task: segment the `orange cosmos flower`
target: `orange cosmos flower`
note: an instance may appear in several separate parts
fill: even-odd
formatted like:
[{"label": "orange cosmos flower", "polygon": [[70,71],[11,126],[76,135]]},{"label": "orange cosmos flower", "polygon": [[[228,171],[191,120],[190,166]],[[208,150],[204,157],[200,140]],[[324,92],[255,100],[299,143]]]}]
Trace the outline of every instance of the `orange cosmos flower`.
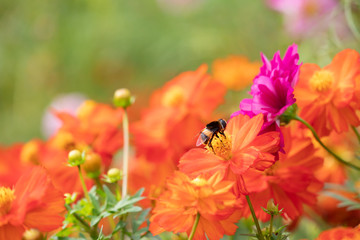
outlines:
[{"label": "orange cosmos flower", "polygon": [[223,83],[228,89],[237,90],[241,90],[250,85],[251,85],[253,79],[259,72],[261,66],[261,62],[251,62],[244,56],[229,56],[224,59],[218,59],[214,61],[213,66],[213,75],[215,79]]},{"label": "orange cosmos flower", "polygon": [[16,183],[20,176],[29,171],[31,171],[31,169],[34,165],[30,162],[22,161],[22,153],[23,144],[15,144],[7,147],[0,147],[0,182],[2,186],[13,187]]},{"label": "orange cosmos flower", "polygon": [[145,188],[143,195],[148,197],[140,202],[145,208],[150,207],[153,200],[159,197],[160,194],[164,191],[165,187],[165,182],[168,177],[172,175],[176,168],[176,166],[171,159],[164,161],[160,164],[156,162],[147,161],[144,157],[138,157],[138,158],[130,160],[129,177],[129,187],[130,191],[135,193],[139,188]]},{"label": "orange cosmos flower", "polygon": [[343,227],[339,227],[327,230],[321,233],[316,240],[360,240],[360,228],[359,226],[355,228]]},{"label": "orange cosmos flower", "polygon": [[354,50],[346,49],[337,54],[329,65],[321,69],[317,64],[304,64],[301,66],[299,80],[295,89],[295,96],[297,99],[297,103],[301,110],[300,116],[310,123],[321,137],[327,135],[334,129],[338,133],[347,131],[349,125],[358,126],[360,123],[360,117],[354,112],[358,109],[360,103],[356,103],[357,98],[355,93],[356,85],[356,78],[358,78],[360,73],[360,54]]},{"label": "orange cosmos flower", "polygon": [[[34,139],[25,144],[21,150],[21,160],[24,165],[26,163],[31,166],[40,165],[44,167],[47,171],[47,173],[51,176],[54,186],[58,189],[63,193],[70,193],[77,192],[81,193],[83,190],[79,177],[77,168],[71,167],[68,166],[68,155],[69,151],[67,150],[55,148],[49,143]],[[86,180],[87,185],[90,186],[92,182],[87,179]],[[21,171],[26,171],[26,167],[22,166]]]},{"label": "orange cosmos flower", "polygon": [[[290,129],[286,128],[282,128],[285,143],[285,153],[279,153],[279,160],[268,169],[263,172],[252,169],[242,175],[245,183],[251,182],[258,186],[257,190],[249,195],[255,210],[257,216],[263,221],[269,220],[270,216],[263,211],[261,207],[266,207],[268,200],[273,199],[275,203],[279,205],[279,209],[284,209],[284,217],[289,218],[293,220],[299,217],[303,214],[303,204],[311,206],[315,206],[317,199],[318,192],[322,189],[322,183],[315,177],[314,172],[322,166],[323,159],[317,156],[316,151],[312,143],[311,138],[302,137],[298,137],[290,133]],[[250,216],[250,211],[247,205],[242,213],[246,216]]]},{"label": "orange cosmos flower", "polygon": [[44,169],[40,167],[36,167],[34,170],[23,175],[18,181],[13,189],[6,187],[0,187],[0,239],[9,239],[20,240],[24,231],[27,229],[34,228],[44,232],[48,232],[54,230],[62,225],[63,218],[61,215],[64,210],[64,202],[62,194],[55,189],[46,173]]},{"label": "orange cosmos flower", "polygon": [[166,161],[170,158],[177,165],[179,159],[182,154],[192,147],[196,139],[197,129],[201,129],[204,124],[204,120],[208,119],[213,110],[223,101],[226,90],[222,84],[213,80],[207,73],[206,75],[207,65],[202,65],[195,71],[184,72],[167,83],[160,89],[154,92],[150,100],[150,108],[146,109],[143,114],[141,120],[131,125],[131,131],[134,135],[135,142],[138,156],[144,155],[148,161],[159,162]]},{"label": "orange cosmos flower", "polygon": [[[317,206],[315,210],[322,218],[324,220],[329,224],[335,226],[340,224],[343,225],[354,227],[359,224],[360,220],[360,210],[352,209],[354,210],[348,210],[347,207],[342,207],[339,205],[341,202],[335,198],[322,194],[318,198],[318,202]],[[336,190],[330,190],[339,195],[352,201],[360,203],[360,199],[356,193],[352,192]]]},{"label": "orange cosmos flower", "polygon": [[241,193],[247,194],[249,192],[257,190],[258,186],[248,184],[243,182],[242,175],[248,170],[252,168],[262,171],[271,166],[275,161],[275,155],[278,151],[280,141],[279,132],[272,131],[259,135],[264,122],[262,113],[252,118],[241,114],[230,119],[230,120],[224,133],[226,137],[221,136],[218,138],[214,138],[212,142],[213,149],[207,146],[206,149],[198,148],[192,149],[181,157],[179,165],[180,170],[192,176],[196,176],[202,173],[207,173],[211,174],[217,171],[222,171],[225,175],[225,179],[230,179],[235,181],[234,190],[237,197]]},{"label": "orange cosmos flower", "polygon": [[175,108],[179,111],[184,110],[195,113],[204,118],[208,117],[216,107],[224,101],[223,98],[226,92],[226,90],[223,84],[213,80],[210,75],[206,73],[208,67],[204,64],[199,67],[196,71],[190,71],[182,73],[168,82],[160,89],[154,92],[150,100],[150,108],[162,107]]},{"label": "orange cosmos flower", "polygon": [[101,156],[105,166],[109,166],[112,160],[112,156],[121,148],[123,139],[120,126],[122,119],[123,110],[119,108],[115,109],[108,105],[94,102],[95,101],[88,100],[81,105],[76,116],[64,112],[56,114],[62,121],[62,126],[58,131],[49,141],[49,143],[52,147],[69,151],[75,148],[81,149],[90,146],[92,150]]},{"label": "orange cosmos flower", "polygon": [[200,214],[199,223],[194,236],[194,240],[206,240],[206,235],[210,239],[219,239],[225,234],[231,235],[235,233],[237,227],[235,224],[240,218],[239,212],[234,208],[236,200],[234,195],[229,191],[233,186],[234,182],[222,180],[222,173],[218,172],[209,177],[205,175],[201,175],[193,179],[181,172],[175,172],[173,176],[167,181],[167,189],[158,199],[156,206],[153,211],[153,215],[150,219],[150,231],[155,235],[165,231],[171,231],[175,233],[181,232],[185,232],[189,235],[194,223],[197,214]]}]

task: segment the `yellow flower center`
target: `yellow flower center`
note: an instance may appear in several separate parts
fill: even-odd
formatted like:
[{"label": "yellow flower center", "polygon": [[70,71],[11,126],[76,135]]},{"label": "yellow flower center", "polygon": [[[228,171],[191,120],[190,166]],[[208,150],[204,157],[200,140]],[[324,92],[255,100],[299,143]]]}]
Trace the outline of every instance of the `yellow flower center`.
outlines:
[{"label": "yellow flower center", "polygon": [[206,149],[211,152],[212,152],[216,155],[226,160],[229,160],[232,156],[232,147],[231,136],[224,132],[225,136],[219,133],[216,135],[218,136],[214,136],[211,142],[206,145]]},{"label": "yellow flower center", "polygon": [[25,163],[32,163],[36,165],[39,164],[39,157],[38,155],[39,151],[39,147],[36,141],[30,141],[23,146],[20,156],[21,161]]},{"label": "yellow flower center", "polygon": [[316,72],[315,72],[313,76],[311,78],[309,82],[312,89],[319,92],[324,92],[330,89],[334,81],[334,76],[332,72],[325,70],[321,70]]},{"label": "yellow flower center", "polygon": [[178,86],[174,86],[168,90],[164,95],[162,99],[162,103],[164,106],[171,107],[175,107],[179,106],[183,102],[185,98],[185,94],[184,89]]},{"label": "yellow flower center", "polygon": [[315,16],[319,11],[319,6],[314,2],[309,2],[305,5],[304,10],[305,14],[309,17]]},{"label": "yellow flower center", "polygon": [[91,100],[87,100],[79,107],[77,111],[77,115],[79,119],[84,119],[88,117],[94,109],[96,106],[96,102]]},{"label": "yellow flower center", "polygon": [[12,189],[5,187],[0,187],[0,216],[4,216],[5,215],[10,211],[12,204],[12,203],[15,198],[14,192]]},{"label": "yellow flower center", "polygon": [[207,181],[205,179],[198,177],[194,179],[190,182],[193,184],[199,187],[202,187],[206,185],[207,183]]}]

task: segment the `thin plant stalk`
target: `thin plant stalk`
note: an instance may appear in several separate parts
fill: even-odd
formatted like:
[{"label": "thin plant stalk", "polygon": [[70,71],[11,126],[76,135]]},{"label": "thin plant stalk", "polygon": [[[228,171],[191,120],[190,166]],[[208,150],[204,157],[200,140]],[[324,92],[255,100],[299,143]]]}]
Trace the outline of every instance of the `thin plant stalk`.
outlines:
[{"label": "thin plant stalk", "polygon": [[256,216],[250,199],[248,195],[246,195],[246,199],[250,209],[255,225],[258,233],[257,235],[259,239],[260,240],[264,240],[264,237],[261,230],[258,220]]},{"label": "thin plant stalk", "polygon": [[273,221],[274,216],[275,215],[271,214],[270,223],[269,231],[270,235],[271,237],[272,235]]},{"label": "thin plant stalk", "polygon": [[[92,238],[97,238],[98,236],[97,230],[95,228],[89,227],[91,226],[76,213],[74,212],[70,214],[73,216],[74,216],[77,221],[82,225],[86,232],[87,231],[89,233]],[[65,208],[70,212],[72,210],[70,205],[66,204],[65,203]]]},{"label": "thin plant stalk", "polygon": [[123,135],[124,139],[123,152],[123,173],[122,192],[122,197],[125,197],[127,194],[128,176],[128,172],[129,152],[129,126],[127,113],[126,109],[124,109],[123,122]]},{"label": "thin plant stalk", "polygon": [[90,200],[86,185],[85,183],[81,169],[81,167],[79,164],[78,167],[79,176],[82,186],[84,193],[85,196],[88,201],[89,203],[90,201]]},{"label": "thin plant stalk", "polygon": [[360,144],[360,133],[358,132],[356,127],[353,126],[351,127],[357,137],[357,138]]},{"label": "thin plant stalk", "polygon": [[312,133],[314,137],[321,146],[330,154],[337,160],[342,163],[350,167],[359,171],[360,171],[360,167],[354,165],[349,162],[346,161],[339,156],[327,147],[321,140],[312,126],[307,122],[298,116],[294,116],[293,119],[298,121],[305,125]]},{"label": "thin plant stalk", "polygon": [[200,213],[197,213],[196,218],[194,223],[189,237],[188,240],[192,240],[195,234],[199,221],[200,217]]}]

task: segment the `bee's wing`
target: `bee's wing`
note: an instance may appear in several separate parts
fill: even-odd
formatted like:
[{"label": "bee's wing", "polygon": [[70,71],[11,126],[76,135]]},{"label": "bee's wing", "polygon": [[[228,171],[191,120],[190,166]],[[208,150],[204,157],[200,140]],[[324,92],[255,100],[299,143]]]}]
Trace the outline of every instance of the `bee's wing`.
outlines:
[{"label": "bee's wing", "polygon": [[202,135],[202,132],[200,132],[199,136],[196,143],[196,146],[200,146],[200,145],[204,144],[205,140],[204,142]]},{"label": "bee's wing", "polygon": [[210,133],[208,129],[206,128],[204,128],[200,133],[200,134],[197,140],[196,146],[199,146],[203,144],[207,144],[206,143],[208,139],[208,136]]}]

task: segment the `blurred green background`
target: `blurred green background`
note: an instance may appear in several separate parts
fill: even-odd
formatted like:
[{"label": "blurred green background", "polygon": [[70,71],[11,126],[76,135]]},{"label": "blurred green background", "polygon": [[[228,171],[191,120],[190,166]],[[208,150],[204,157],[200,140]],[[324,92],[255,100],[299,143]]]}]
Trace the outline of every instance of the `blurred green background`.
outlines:
[{"label": "blurred green background", "polygon": [[263,52],[270,57],[277,49],[283,52],[293,41],[283,33],[281,15],[268,9],[262,1],[232,0],[225,1],[211,0],[187,0],[191,4],[181,7],[175,3],[185,1],[165,0],[128,1],[122,0],[82,0],[24,1],[0,0],[0,143],[5,145],[20,141],[26,141],[36,137],[41,137],[41,121],[44,111],[54,97],[60,94],[75,92],[81,92],[89,98],[104,102],[110,102],[115,88],[128,87],[140,100],[137,104],[145,104],[152,90],[159,87],[182,71],[193,70],[203,63],[211,64],[215,58],[223,58],[230,54],[240,54],[248,56],[252,60],[260,60],[259,52]]},{"label": "blurred green background", "polygon": [[147,99],[152,90],[160,86],[182,71],[193,70],[203,63],[211,64],[214,59],[224,57],[230,54],[245,54],[252,60],[258,60],[261,51],[271,56],[276,49],[284,50],[289,43],[281,29],[281,17],[267,8],[262,1],[231,0],[226,2],[213,0],[203,1],[193,1],[187,6],[182,7],[175,5],[164,6],[164,1],[149,0],[143,1],[64,0],[44,1],[38,0],[21,2],[9,0],[0,0],[0,144],[10,144],[17,141],[26,141],[36,137],[41,137],[41,120],[45,109],[54,97],[62,93],[80,92],[92,99],[110,103],[115,88],[128,87],[139,98]]}]

